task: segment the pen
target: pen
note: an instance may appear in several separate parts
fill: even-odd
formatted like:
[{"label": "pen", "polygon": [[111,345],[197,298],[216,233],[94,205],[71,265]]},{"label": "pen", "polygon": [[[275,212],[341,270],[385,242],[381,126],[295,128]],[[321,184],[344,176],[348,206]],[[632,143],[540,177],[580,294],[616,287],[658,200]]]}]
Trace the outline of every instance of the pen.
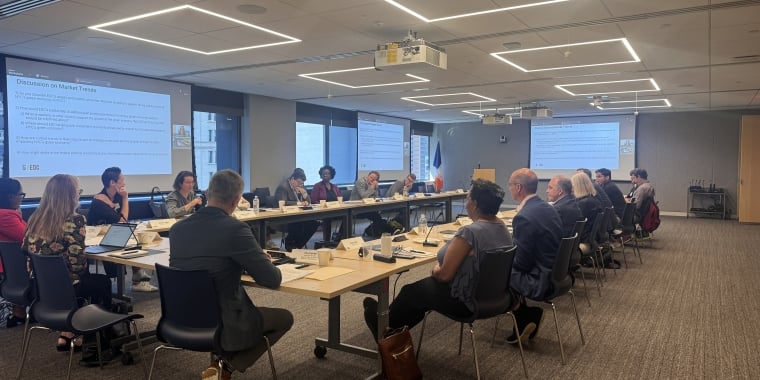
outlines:
[{"label": "pen", "polygon": [[300,269],[310,266],[310,264],[301,264],[297,266],[296,265],[295,269]]}]

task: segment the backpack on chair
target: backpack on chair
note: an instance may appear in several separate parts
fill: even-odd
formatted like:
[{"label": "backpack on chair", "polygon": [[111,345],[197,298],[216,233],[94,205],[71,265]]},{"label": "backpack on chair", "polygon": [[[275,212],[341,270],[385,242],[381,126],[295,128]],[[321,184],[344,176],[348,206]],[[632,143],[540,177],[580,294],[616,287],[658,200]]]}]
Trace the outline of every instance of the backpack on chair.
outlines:
[{"label": "backpack on chair", "polygon": [[660,220],[658,203],[652,199],[649,203],[648,207],[644,215],[640,224],[642,230],[650,233],[656,230],[659,226],[661,221]]}]

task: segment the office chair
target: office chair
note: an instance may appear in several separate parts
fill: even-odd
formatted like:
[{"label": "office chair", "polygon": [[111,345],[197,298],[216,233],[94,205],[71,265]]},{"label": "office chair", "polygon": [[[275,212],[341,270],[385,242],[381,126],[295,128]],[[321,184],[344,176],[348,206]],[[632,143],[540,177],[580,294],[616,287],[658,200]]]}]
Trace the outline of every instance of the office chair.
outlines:
[{"label": "office chair", "polygon": [[[157,353],[162,349],[189,350],[199,352],[208,352],[219,357],[222,351],[219,342],[219,326],[220,317],[217,297],[213,281],[207,270],[183,270],[156,264],[156,273],[158,278],[161,307],[161,316],[156,329],[156,334],[159,341],[163,343],[154,349],[153,357],[147,379],[151,380]],[[262,335],[267,347],[273,378],[277,379],[271,348],[267,337]],[[218,376],[222,374],[222,364],[219,360]]]},{"label": "office chair", "polygon": [[[579,245],[580,241],[580,236],[585,227],[588,219],[584,218],[585,219],[576,221],[573,231],[573,236],[576,236],[576,241],[573,246],[569,263],[568,273],[574,278],[573,273],[579,272],[581,276],[583,284],[585,296],[590,308],[591,304],[585,279],[585,275],[580,264],[581,258],[581,253]],[[599,286],[598,281],[596,286]]]},{"label": "office chair", "polygon": [[[27,260],[26,256],[22,251],[20,242],[0,242],[0,262],[5,271],[0,282],[0,294],[4,299],[13,304],[21,306],[27,306],[31,304],[33,296],[30,275],[27,269]],[[27,308],[26,315],[26,320],[23,332],[22,342],[24,342],[28,331],[28,327],[30,320],[30,314]],[[22,353],[24,347],[22,345]]]},{"label": "office chair", "polygon": [[[478,285],[475,296],[476,310],[473,314],[466,318],[460,318],[446,314],[442,314],[448,318],[460,323],[459,346],[458,355],[461,355],[463,329],[464,323],[468,324],[471,339],[477,378],[480,379],[479,365],[475,343],[475,336],[473,324],[476,320],[487,319],[497,317],[491,342],[492,347],[498,327],[499,317],[503,314],[509,314],[512,318],[516,330],[517,324],[513,311],[519,304],[518,300],[513,297],[510,291],[510,277],[516,246],[500,248],[482,252]],[[432,311],[428,311],[423,320],[420,333],[417,355],[419,357],[421,351],[426,319]],[[518,341],[524,372],[527,378],[528,374],[523,351],[522,342]]]},{"label": "office chair", "polygon": [[592,261],[591,262],[594,273],[595,279],[597,282],[600,298],[601,296],[601,290],[600,288],[604,286],[603,279],[604,270],[603,257],[600,257],[600,247],[597,241],[594,237],[598,236],[599,231],[602,227],[603,221],[603,213],[599,213],[594,219],[590,233],[588,242],[582,242],[578,245],[581,252],[582,258]]},{"label": "office chair", "polygon": [[640,250],[638,245],[638,241],[635,236],[636,232],[636,228],[634,223],[635,203],[627,203],[625,206],[621,223],[621,228],[618,230],[614,230],[610,237],[620,242],[621,246],[622,254],[626,268],[628,268],[627,259],[625,255],[625,249],[627,245],[631,244],[633,250],[634,256],[638,255],[639,257],[640,263],[642,263]]},{"label": "office chair", "polygon": [[[30,259],[35,283],[36,295],[31,305],[30,314],[34,316],[37,321],[38,325],[30,328],[25,337],[25,341],[22,346],[22,355],[16,377],[20,379],[28,349],[32,331],[38,329],[74,332],[76,339],[85,334],[96,333],[97,354],[99,365],[102,371],[101,345],[100,330],[125,321],[131,324],[140,354],[143,368],[143,376],[147,376],[141,341],[135,320],[144,317],[139,314],[120,314],[104,310],[100,305],[90,304],[80,308],[64,257],[59,256],[30,254]],[[70,379],[71,366],[74,349],[74,340],[72,338],[69,349],[69,359],[66,379]]]},{"label": "office chair", "polygon": [[551,275],[552,293],[542,299],[532,299],[532,300],[550,304],[552,308],[559,346],[561,354],[561,360],[562,364],[566,364],[566,359],[564,351],[557,317],[557,313],[555,305],[555,299],[560,296],[566,294],[570,295],[578,326],[582,343],[584,345],[586,344],[580,320],[578,314],[574,294],[572,291],[572,280],[567,271],[571,255],[575,245],[577,237],[573,236],[562,239],[554,264]]}]

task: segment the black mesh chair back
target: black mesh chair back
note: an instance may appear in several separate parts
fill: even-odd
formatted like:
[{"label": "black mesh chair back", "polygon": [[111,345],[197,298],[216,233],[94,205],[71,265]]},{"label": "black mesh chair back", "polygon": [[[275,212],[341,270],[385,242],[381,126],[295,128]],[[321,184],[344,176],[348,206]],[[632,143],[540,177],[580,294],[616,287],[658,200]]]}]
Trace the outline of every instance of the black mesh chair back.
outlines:
[{"label": "black mesh chair back", "polygon": [[569,267],[570,259],[576,241],[576,237],[574,234],[572,237],[562,238],[559,249],[552,269],[551,280],[553,289],[552,296],[547,298],[552,298],[557,295],[565,293],[572,287],[572,281],[568,274],[567,269]]},{"label": "black mesh chair back", "polygon": [[587,218],[583,218],[585,219],[576,221],[574,227],[572,236],[576,236],[576,244],[575,244],[571,254],[569,266],[569,270],[573,271],[575,267],[579,265],[581,258],[581,254],[579,246],[580,240],[580,236],[582,233],[588,220]]},{"label": "black mesh chair back", "polygon": [[269,187],[259,187],[254,189],[253,194],[254,196],[258,196],[260,199],[271,196]]},{"label": "black mesh chair back", "polygon": [[156,264],[156,271],[158,278],[162,314],[156,329],[158,339],[177,347],[194,351],[207,352],[218,352],[216,342],[220,319],[217,298],[213,281],[209,273],[204,270],[183,270]]},{"label": "black mesh chair back", "polygon": [[562,239],[556,256],[550,279],[552,287],[552,292],[545,299],[536,301],[542,301],[551,304],[554,315],[555,327],[557,332],[558,342],[560,348],[562,364],[566,364],[566,360],[561,338],[554,299],[562,295],[567,294],[571,296],[572,305],[574,310],[582,342],[585,346],[585,340],[577,310],[575,299],[572,289],[572,281],[570,276],[567,271],[570,259],[571,253],[577,243],[577,236],[567,237]]},{"label": "black mesh chair back", "polygon": [[635,231],[634,217],[635,213],[635,203],[627,203],[624,209],[621,223],[622,227],[622,235],[628,235],[633,234]]},{"label": "black mesh chair back", "polygon": [[[448,318],[460,323],[459,352],[461,356],[464,323],[468,324],[472,344],[473,356],[477,379],[480,379],[479,361],[475,344],[474,321],[484,319],[510,314],[516,327],[517,322],[512,312],[519,303],[512,295],[509,286],[513,261],[517,246],[511,246],[494,249],[481,252],[478,280],[478,284],[475,293],[476,312],[465,318],[460,318],[455,316],[444,314]],[[418,344],[417,356],[419,356],[421,349],[428,312],[422,322]],[[524,372],[528,377],[527,368],[524,358],[522,343],[518,341]],[[498,327],[499,319],[497,318],[491,343],[492,347]]]},{"label": "black mesh chair back", "polygon": [[610,236],[609,232],[614,225],[614,221],[615,215],[613,206],[604,208],[603,217],[604,221],[598,232],[597,237],[597,242],[607,242]]},{"label": "black mesh chair back", "polygon": [[[87,333],[96,333],[98,362],[102,370],[103,366],[101,355],[100,332],[103,328],[123,322],[130,322],[141,358],[143,373],[147,377],[147,369],[142,353],[142,346],[138,329],[134,320],[143,317],[138,314],[125,314],[115,313],[104,309],[100,306],[92,304],[79,307],[73,284],[64,257],[60,256],[29,254],[33,276],[35,283],[36,295],[31,307],[31,314],[36,318],[38,325],[30,328],[29,332],[25,334],[25,340],[22,346],[22,357],[19,363],[17,378],[20,378],[31,338],[31,332],[36,329],[44,329],[73,332],[77,337]],[[70,376],[74,347],[73,338],[69,350],[69,360],[67,374],[67,380]]]},{"label": "black mesh chair back", "polygon": [[4,274],[0,283],[0,295],[8,301],[17,305],[29,305],[32,300],[30,275],[27,271],[27,260],[26,255],[22,252],[20,242],[0,242],[0,260],[4,269]]},{"label": "black mesh chair back", "polygon": [[341,195],[345,201],[351,200],[352,190],[353,189],[347,189],[345,190],[341,190]]},{"label": "black mesh chair back", "polygon": [[[148,380],[152,378],[156,357],[159,350],[168,348],[183,349],[194,351],[221,354],[221,348],[219,342],[220,327],[219,323],[220,319],[218,301],[213,280],[209,272],[205,270],[184,270],[155,264],[158,279],[162,314],[156,329],[157,338],[168,345],[160,345],[154,349],[153,357],[148,374]],[[273,378],[277,379],[273,358],[267,337],[264,334],[263,339],[267,342],[267,346]],[[221,361],[217,372],[222,373]]]},{"label": "black mesh chair back", "polygon": [[77,298],[65,260],[62,256],[29,254],[35,283],[36,294],[30,312],[41,325],[52,330],[69,331],[73,330],[70,323],[70,318],[78,307]]},{"label": "black mesh chair back", "polygon": [[516,246],[499,248],[481,253],[481,259],[478,285],[475,296],[477,309],[473,316],[472,320],[490,318],[497,315],[503,314],[508,311],[513,302],[509,287],[512,267]]}]

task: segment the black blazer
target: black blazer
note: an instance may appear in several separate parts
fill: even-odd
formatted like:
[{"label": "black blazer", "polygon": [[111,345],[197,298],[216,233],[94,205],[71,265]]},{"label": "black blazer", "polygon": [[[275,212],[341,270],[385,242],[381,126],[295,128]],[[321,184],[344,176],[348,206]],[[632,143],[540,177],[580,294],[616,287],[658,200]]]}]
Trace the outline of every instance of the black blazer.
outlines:
[{"label": "black blazer", "polygon": [[574,233],[575,222],[584,218],[575,200],[571,195],[567,195],[556,201],[553,205],[560,217],[562,225],[562,237],[569,237]]},{"label": "black blazer", "polygon": [[513,240],[517,248],[513,263],[511,282],[511,287],[524,296],[534,299],[542,299],[551,291],[550,280],[552,270],[562,236],[561,222],[557,211],[550,205],[536,196],[528,200],[523,207],[513,219]]},{"label": "black blazer", "polygon": [[243,288],[240,278],[244,271],[253,277],[257,284],[271,288],[279,287],[282,279],[280,270],[273,265],[257,243],[249,226],[229,215],[222,209],[214,207],[205,207],[187,218],[176,223],[170,230],[171,247],[170,254],[170,266],[182,269],[195,270],[204,269],[210,272],[217,292],[221,319],[221,330],[220,343],[223,351],[240,351],[254,346],[260,341],[262,334],[262,316]]}]

